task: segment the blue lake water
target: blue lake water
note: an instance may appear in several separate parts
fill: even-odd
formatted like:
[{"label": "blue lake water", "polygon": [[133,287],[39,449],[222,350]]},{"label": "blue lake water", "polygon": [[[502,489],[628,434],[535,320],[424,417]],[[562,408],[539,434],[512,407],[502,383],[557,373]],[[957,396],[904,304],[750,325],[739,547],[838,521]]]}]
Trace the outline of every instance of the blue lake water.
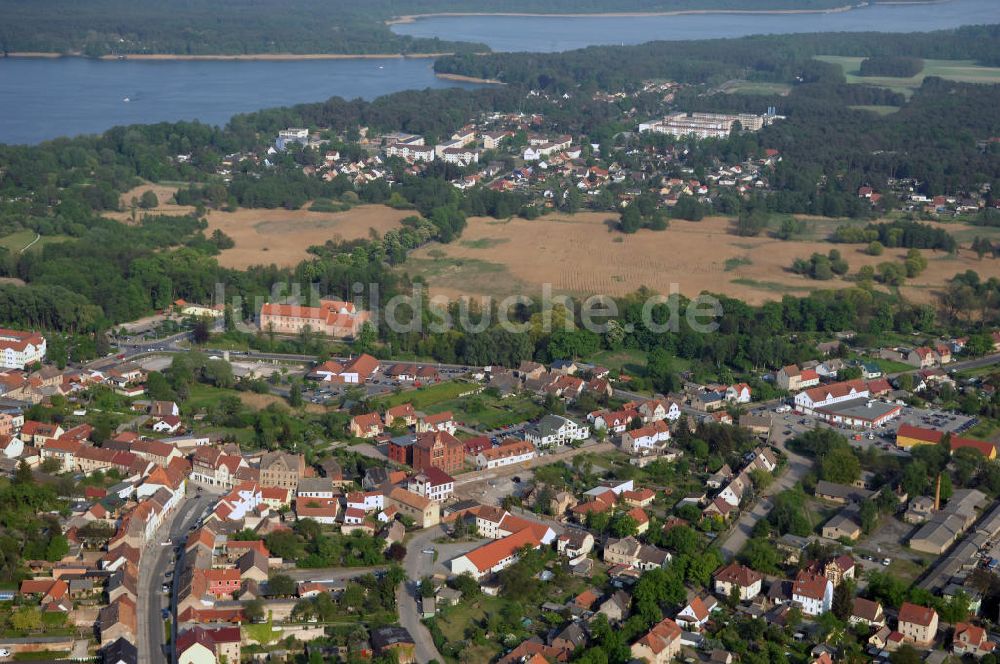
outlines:
[{"label": "blue lake water", "polygon": [[470,85],[436,78],[429,59],[265,61],[103,61],[78,58],[43,59],[27,58],[0,58],[0,143],[34,143],[57,137],[100,132],[117,125],[166,121],[195,120],[222,125],[235,114],[273,107],[325,100],[333,96],[368,99],[403,90]]},{"label": "blue lake water", "polygon": [[[196,119],[210,124],[223,124],[235,114],[272,107],[324,100],[332,96],[367,99],[402,90],[471,85],[435,78],[430,59],[264,61],[100,61],[77,58],[43,59],[0,58],[0,143],[35,143],[56,137],[101,132],[115,125]],[[496,50],[560,51],[597,44],[640,43],[645,41],[734,37],[760,33],[875,30],[905,32],[1000,22],[1000,0],[954,0],[932,5],[878,5],[835,14],[761,15],[730,14],[647,17],[542,18],[538,17],[462,17],[430,18],[392,27],[397,33],[417,36],[484,42]]]},{"label": "blue lake water", "polygon": [[658,40],[687,40],[740,37],[755,34],[779,34],[847,31],[917,32],[1000,22],[1000,0],[951,0],[941,3],[918,5],[894,4],[878,4],[837,13],[787,14],[692,14],[669,16],[620,17],[511,17],[507,16],[429,17],[391,27],[397,34],[486,43],[495,51],[555,52],[602,44],[635,44]]}]

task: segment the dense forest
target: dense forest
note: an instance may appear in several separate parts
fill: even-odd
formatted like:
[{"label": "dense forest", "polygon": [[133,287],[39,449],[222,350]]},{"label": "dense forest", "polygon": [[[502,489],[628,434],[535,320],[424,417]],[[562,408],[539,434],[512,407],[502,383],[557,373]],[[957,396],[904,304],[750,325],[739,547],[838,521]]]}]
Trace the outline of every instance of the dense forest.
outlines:
[{"label": "dense forest", "polygon": [[168,3],[157,0],[0,0],[0,52],[46,51],[89,55],[163,53],[184,55],[207,54],[316,53],[435,53],[448,51],[485,50],[482,45],[427,39],[414,39],[392,33],[385,21],[397,16],[442,12],[502,12],[595,13],[607,11],[665,11],[717,9],[764,10],[803,9],[826,9],[845,5],[845,0],[620,0],[611,7],[601,0],[373,0],[363,3],[320,0],[289,0],[279,3],[262,0],[174,0]]},{"label": "dense forest", "polygon": [[823,65],[812,60],[817,54],[864,57],[883,56],[972,60],[984,65],[1000,65],[1000,25],[986,25],[923,33],[894,34],[880,33],[830,33],[765,36],[694,41],[661,41],[632,46],[598,46],[555,54],[497,53],[478,55],[467,53],[440,58],[435,63],[436,71],[502,81],[560,93],[578,89],[635,89],[642,80],[669,79],[687,83],[719,83],[732,78],[784,82],[808,81],[823,73]]},{"label": "dense forest", "polygon": [[876,56],[866,58],[860,63],[859,72],[860,76],[883,76],[907,78],[915,76],[923,70],[924,62],[921,58],[893,56]]}]

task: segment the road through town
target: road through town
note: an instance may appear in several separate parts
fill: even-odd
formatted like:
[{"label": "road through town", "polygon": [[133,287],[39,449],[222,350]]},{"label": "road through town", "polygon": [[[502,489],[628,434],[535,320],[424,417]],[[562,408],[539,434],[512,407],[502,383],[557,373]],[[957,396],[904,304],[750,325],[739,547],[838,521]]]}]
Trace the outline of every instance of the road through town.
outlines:
[{"label": "road through town", "polygon": [[[154,537],[147,545],[142,557],[139,569],[138,594],[136,611],[139,661],[152,664],[162,664],[168,661],[163,647],[164,639],[164,621],[161,613],[164,606],[164,595],[160,589],[165,580],[165,575],[170,565],[173,546],[165,546],[160,543],[166,541],[172,542],[185,536],[190,526],[194,524],[215,497],[207,494],[185,497],[171,514],[167,516]],[[171,642],[176,639],[176,627],[174,627]]]}]

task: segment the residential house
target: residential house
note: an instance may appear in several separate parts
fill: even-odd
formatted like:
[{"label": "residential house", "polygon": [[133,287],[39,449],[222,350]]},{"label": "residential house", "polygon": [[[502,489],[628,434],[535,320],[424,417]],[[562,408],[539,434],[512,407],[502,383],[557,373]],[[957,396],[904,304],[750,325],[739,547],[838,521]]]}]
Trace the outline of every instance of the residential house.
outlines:
[{"label": "residential house", "polygon": [[628,616],[631,600],[630,595],[622,590],[617,590],[606,599],[599,605],[597,613],[605,615],[610,623],[622,623]]},{"label": "residential house", "polygon": [[851,615],[849,617],[848,622],[853,625],[861,624],[870,627],[880,628],[886,624],[886,620],[883,608],[880,602],[870,600],[858,597],[853,600]]},{"label": "residential house", "polygon": [[988,633],[981,627],[965,622],[960,622],[955,624],[952,646],[954,654],[961,656],[968,654],[978,659],[987,654],[994,653],[996,647],[996,643],[988,639]]},{"label": "residential house", "polygon": [[450,411],[433,414],[418,414],[416,424],[416,433],[433,432],[446,432],[453,435],[457,429],[457,426]]},{"label": "residential house", "polygon": [[693,631],[700,631],[708,621],[713,610],[717,608],[718,602],[715,598],[710,596],[703,597],[695,595],[681,610],[674,618],[675,622],[683,629]]},{"label": "residential house", "polygon": [[675,400],[653,399],[644,402],[640,404],[637,410],[644,423],[649,423],[657,421],[665,420],[673,422],[679,419],[681,412],[679,404]]},{"label": "residential house", "polygon": [[0,364],[3,368],[23,370],[29,365],[41,363],[46,354],[47,347],[45,337],[35,332],[30,332],[8,329],[0,329]]},{"label": "residential house", "polygon": [[603,557],[606,563],[613,564],[620,564],[644,571],[657,568],[665,567],[671,558],[670,554],[654,546],[644,544],[640,542],[633,536],[620,539],[609,538],[604,547]]},{"label": "residential house", "polygon": [[851,540],[856,540],[862,535],[861,526],[859,517],[856,509],[846,508],[829,519],[824,525],[822,529],[822,534],[824,538],[836,540],[844,539]]},{"label": "residential house", "polygon": [[409,479],[406,489],[412,492],[440,503],[449,499],[454,492],[455,479],[437,467],[429,466]]},{"label": "residential house", "polygon": [[408,427],[415,426],[417,420],[417,416],[416,412],[411,404],[407,403],[392,407],[387,409],[385,415],[385,427],[391,427],[401,425]]},{"label": "residential house", "polygon": [[382,419],[379,413],[373,412],[374,413],[360,414],[355,416],[350,420],[349,428],[351,435],[360,438],[373,438],[379,435],[383,432],[383,424]]},{"label": "residential house", "polygon": [[646,488],[635,490],[623,491],[620,496],[623,502],[633,507],[647,507],[652,503],[655,498],[656,494],[653,490]]},{"label": "residential house", "polygon": [[928,647],[932,645],[937,635],[939,617],[937,613],[933,608],[926,607],[908,602],[903,602],[899,609],[898,620],[898,630],[903,636],[905,641],[909,642],[919,647]]},{"label": "residential house", "polygon": [[664,447],[670,438],[669,427],[664,420],[654,421],[639,428],[625,431],[621,436],[621,447],[624,452],[634,455],[644,455],[654,453]]},{"label": "residential house", "polygon": [[669,617],[654,625],[647,633],[630,646],[631,657],[636,660],[644,661],[650,664],[668,664],[676,659],[680,655],[682,631],[681,627]]},{"label": "residential house", "polygon": [[334,486],[329,478],[315,477],[303,478],[299,480],[295,493],[296,499],[309,498],[325,499],[329,500],[335,498]]},{"label": "residential house", "polygon": [[819,384],[819,375],[814,369],[801,369],[796,365],[790,365],[784,367],[778,371],[775,377],[776,384],[779,388],[793,392],[813,387]]},{"label": "residential house", "polygon": [[595,542],[593,535],[589,532],[574,529],[560,535],[556,541],[557,552],[571,559],[588,554],[593,550]]},{"label": "residential house", "polygon": [[138,664],[138,651],[135,645],[125,637],[121,637],[102,648],[103,664]]},{"label": "residential house", "polygon": [[731,563],[715,573],[714,578],[714,592],[724,598],[733,595],[734,589],[738,589],[740,601],[750,601],[761,592],[763,575],[752,569],[737,563]]},{"label": "residential house", "polygon": [[918,347],[907,352],[904,356],[903,361],[911,365],[921,369],[933,367],[940,364],[940,359],[935,350],[929,347]]},{"label": "residential house", "polygon": [[415,643],[408,630],[399,626],[385,626],[372,629],[370,639],[375,655],[394,653],[396,661],[400,664],[410,664],[415,661]]},{"label": "residential house", "polygon": [[100,646],[105,646],[121,638],[134,642],[137,636],[136,603],[127,597],[122,596],[99,610],[97,624],[100,637]]},{"label": "residential house", "polygon": [[749,403],[751,400],[751,389],[747,383],[739,383],[726,387],[726,400],[733,403],[742,404]]},{"label": "residential house", "polygon": [[440,508],[438,503],[430,499],[400,488],[393,488],[386,497],[386,508],[395,507],[399,514],[411,518],[417,528],[426,528],[440,523]]},{"label": "residential house", "polygon": [[805,570],[800,570],[793,583],[792,594],[792,600],[800,604],[805,615],[816,616],[831,610],[834,590],[832,583],[824,575]]},{"label": "residential house", "polygon": [[297,519],[311,519],[321,524],[329,525],[333,525],[337,523],[340,507],[339,501],[330,499],[304,498],[295,501],[295,511]]}]

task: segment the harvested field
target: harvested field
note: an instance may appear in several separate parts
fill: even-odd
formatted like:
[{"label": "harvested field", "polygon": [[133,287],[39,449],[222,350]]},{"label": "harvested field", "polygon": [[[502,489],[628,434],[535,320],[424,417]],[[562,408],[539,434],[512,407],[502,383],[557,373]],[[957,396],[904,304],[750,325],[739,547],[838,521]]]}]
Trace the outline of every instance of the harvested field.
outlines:
[{"label": "harvested field", "polygon": [[235,240],[235,247],[222,252],[218,258],[221,265],[233,268],[243,268],[257,264],[274,264],[291,267],[310,256],[306,251],[310,245],[321,245],[332,239],[350,240],[370,237],[372,230],[380,235],[397,227],[403,218],[413,215],[413,211],[397,210],[379,205],[365,205],[356,207],[348,211],[335,213],[313,212],[306,209],[288,210],[241,209],[232,213],[213,211],[208,215],[209,233],[218,228]]},{"label": "harvested field", "polygon": [[[382,234],[398,226],[403,218],[413,215],[413,211],[397,210],[382,205],[363,205],[344,212],[312,212],[307,204],[300,210],[242,208],[234,212],[211,210],[206,213],[208,225],[206,235],[218,228],[234,240],[236,247],[224,251],[217,257],[223,267],[245,268],[251,265],[275,264],[281,267],[291,267],[310,256],[306,251],[310,245],[320,245],[331,239],[350,240],[369,237],[372,231]],[[189,206],[179,206],[171,202],[177,186],[144,184],[122,195],[122,203],[126,211],[106,215],[127,223],[131,220],[131,213],[128,209],[131,199],[140,197],[144,191],[152,189],[157,195],[160,205],[154,210],[136,213],[187,214],[195,210]]]},{"label": "harvested field", "polygon": [[[465,295],[503,296],[518,293],[539,297],[543,283],[550,283],[554,293],[626,295],[644,286],[661,293],[669,293],[673,283],[687,297],[706,291],[726,294],[756,304],[788,294],[804,295],[813,290],[850,287],[854,283],[841,279],[817,282],[788,271],[794,259],[839,248],[854,274],[862,265],[901,260],[906,250],[887,250],[880,258],[866,255],[862,245],[835,245],[821,240],[841,222],[834,220],[808,220],[807,241],[782,241],[769,237],[741,238],[731,233],[731,219],[707,218],[700,222],[672,221],[669,229],[661,232],[645,231],[626,236],[615,230],[609,213],[583,213],[572,216],[555,214],[531,221],[516,218],[508,221],[472,217],[461,241],[450,245],[433,244],[415,251],[402,268],[412,276],[425,276],[433,293],[454,297]],[[954,256],[925,251],[929,268],[902,288],[902,293],[913,300],[928,302],[947,279],[970,268],[985,278],[1000,275],[1000,259],[979,259],[967,249]]]}]

